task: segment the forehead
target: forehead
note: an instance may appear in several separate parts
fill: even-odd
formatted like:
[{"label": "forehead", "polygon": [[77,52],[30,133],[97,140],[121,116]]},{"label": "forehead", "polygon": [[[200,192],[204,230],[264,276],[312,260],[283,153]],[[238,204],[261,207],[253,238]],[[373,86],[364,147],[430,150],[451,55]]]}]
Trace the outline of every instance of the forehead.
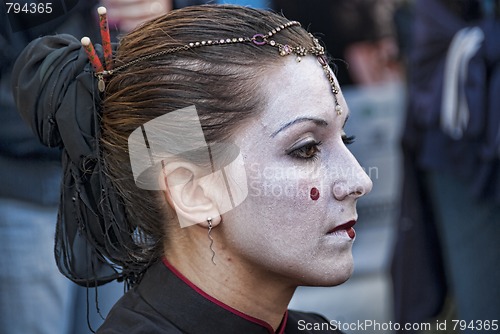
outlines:
[{"label": "forehead", "polygon": [[[310,56],[302,58],[302,62],[297,62],[295,57],[290,56],[266,72],[261,88],[265,101],[265,109],[261,114],[260,120],[264,126],[270,126],[285,122],[305,114],[316,117],[320,117],[329,122],[332,121],[332,117],[336,115],[334,97],[331,91],[331,87],[321,66],[315,57]],[[339,102],[343,104],[342,100],[339,95]]]}]

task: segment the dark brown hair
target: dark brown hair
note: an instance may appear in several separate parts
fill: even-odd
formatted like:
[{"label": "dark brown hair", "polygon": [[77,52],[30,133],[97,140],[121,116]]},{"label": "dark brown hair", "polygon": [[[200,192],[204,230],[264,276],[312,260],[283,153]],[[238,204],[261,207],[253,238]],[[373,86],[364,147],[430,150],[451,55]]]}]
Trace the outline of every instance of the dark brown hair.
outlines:
[{"label": "dark brown hair", "polygon": [[[258,115],[264,104],[264,93],[255,87],[263,80],[265,72],[281,61],[277,49],[267,45],[259,46],[248,42],[232,44],[201,47],[177,52],[140,61],[112,75],[107,84],[102,123],[102,149],[106,170],[126,207],[128,229],[136,229],[146,236],[145,240],[131,256],[142,261],[152,261],[161,256],[167,231],[166,224],[174,216],[165,213],[161,192],[140,189],[135,185],[128,153],[127,140],[132,131],[149,121],[166,113],[192,105],[196,106],[207,143],[213,143],[227,140],[238,126],[250,118]],[[189,7],[175,11],[143,25],[123,38],[117,52],[115,66],[130,62],[144,56],[197,41],[244,37],[251,37],[258,33],[265,33],[289,21],[285,17],[267,11],[235,6],[205,5]],[[311,47],[312,39],[302,27],[293,27],[283,30],[273,37],[278,43]]]}]

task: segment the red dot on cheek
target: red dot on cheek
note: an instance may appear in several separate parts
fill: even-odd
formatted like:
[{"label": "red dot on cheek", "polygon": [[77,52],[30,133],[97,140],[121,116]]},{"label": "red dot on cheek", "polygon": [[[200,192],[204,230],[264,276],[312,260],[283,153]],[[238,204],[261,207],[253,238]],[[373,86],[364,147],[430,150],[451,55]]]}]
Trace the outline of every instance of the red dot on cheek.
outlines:
[{"label": "red dot on cheek", "polygon": [[310,198],[315,201],[319,199],[320,195],[320,194],[319,190],[315,187],[313,187],[310,192]]}]

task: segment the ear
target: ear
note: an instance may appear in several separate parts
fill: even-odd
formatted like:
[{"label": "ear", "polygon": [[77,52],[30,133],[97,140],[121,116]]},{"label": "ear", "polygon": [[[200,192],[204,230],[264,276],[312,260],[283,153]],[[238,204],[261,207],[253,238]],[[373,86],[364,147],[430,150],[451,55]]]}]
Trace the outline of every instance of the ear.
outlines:
[{"label": "ear", "polygon": [[214,193],[211,187],[210,177],[204,169],[194,164],[184,161],[174,161],[163,164],[162,180],[165,187],[164,194],[166,199],[170,205],[176,212],[181,227],[185,227],[197,224],[208,227],[208,218],[212,218],[212,226],[216,226],[221,222],[220,213]]}]

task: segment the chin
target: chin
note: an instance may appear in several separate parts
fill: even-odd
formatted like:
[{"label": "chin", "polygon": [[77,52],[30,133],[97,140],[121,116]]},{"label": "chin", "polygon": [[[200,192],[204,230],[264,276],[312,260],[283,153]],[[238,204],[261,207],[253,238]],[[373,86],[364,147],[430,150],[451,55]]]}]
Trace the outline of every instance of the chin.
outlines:
[{"label": "chin", "polygon": [[340,274],[338,272],[326,277],[320,277],[314,278],[309,281],[309,284],[305,284],[308,286],[329,287],[336,286],[342,284],[348,280],[351,276],[352,274],[352,270],[348,273],[338,275]]},{"label": "chin", "polygon": [[316,266],[316,268],[308,268],[305,270],[303,270],[303,274],[300,285],[303,286],[307,286],[330,287],[339,285],[347,281],[352,275],[354,267],[352,260],[339,265],[339,263],[322,266]]}]

